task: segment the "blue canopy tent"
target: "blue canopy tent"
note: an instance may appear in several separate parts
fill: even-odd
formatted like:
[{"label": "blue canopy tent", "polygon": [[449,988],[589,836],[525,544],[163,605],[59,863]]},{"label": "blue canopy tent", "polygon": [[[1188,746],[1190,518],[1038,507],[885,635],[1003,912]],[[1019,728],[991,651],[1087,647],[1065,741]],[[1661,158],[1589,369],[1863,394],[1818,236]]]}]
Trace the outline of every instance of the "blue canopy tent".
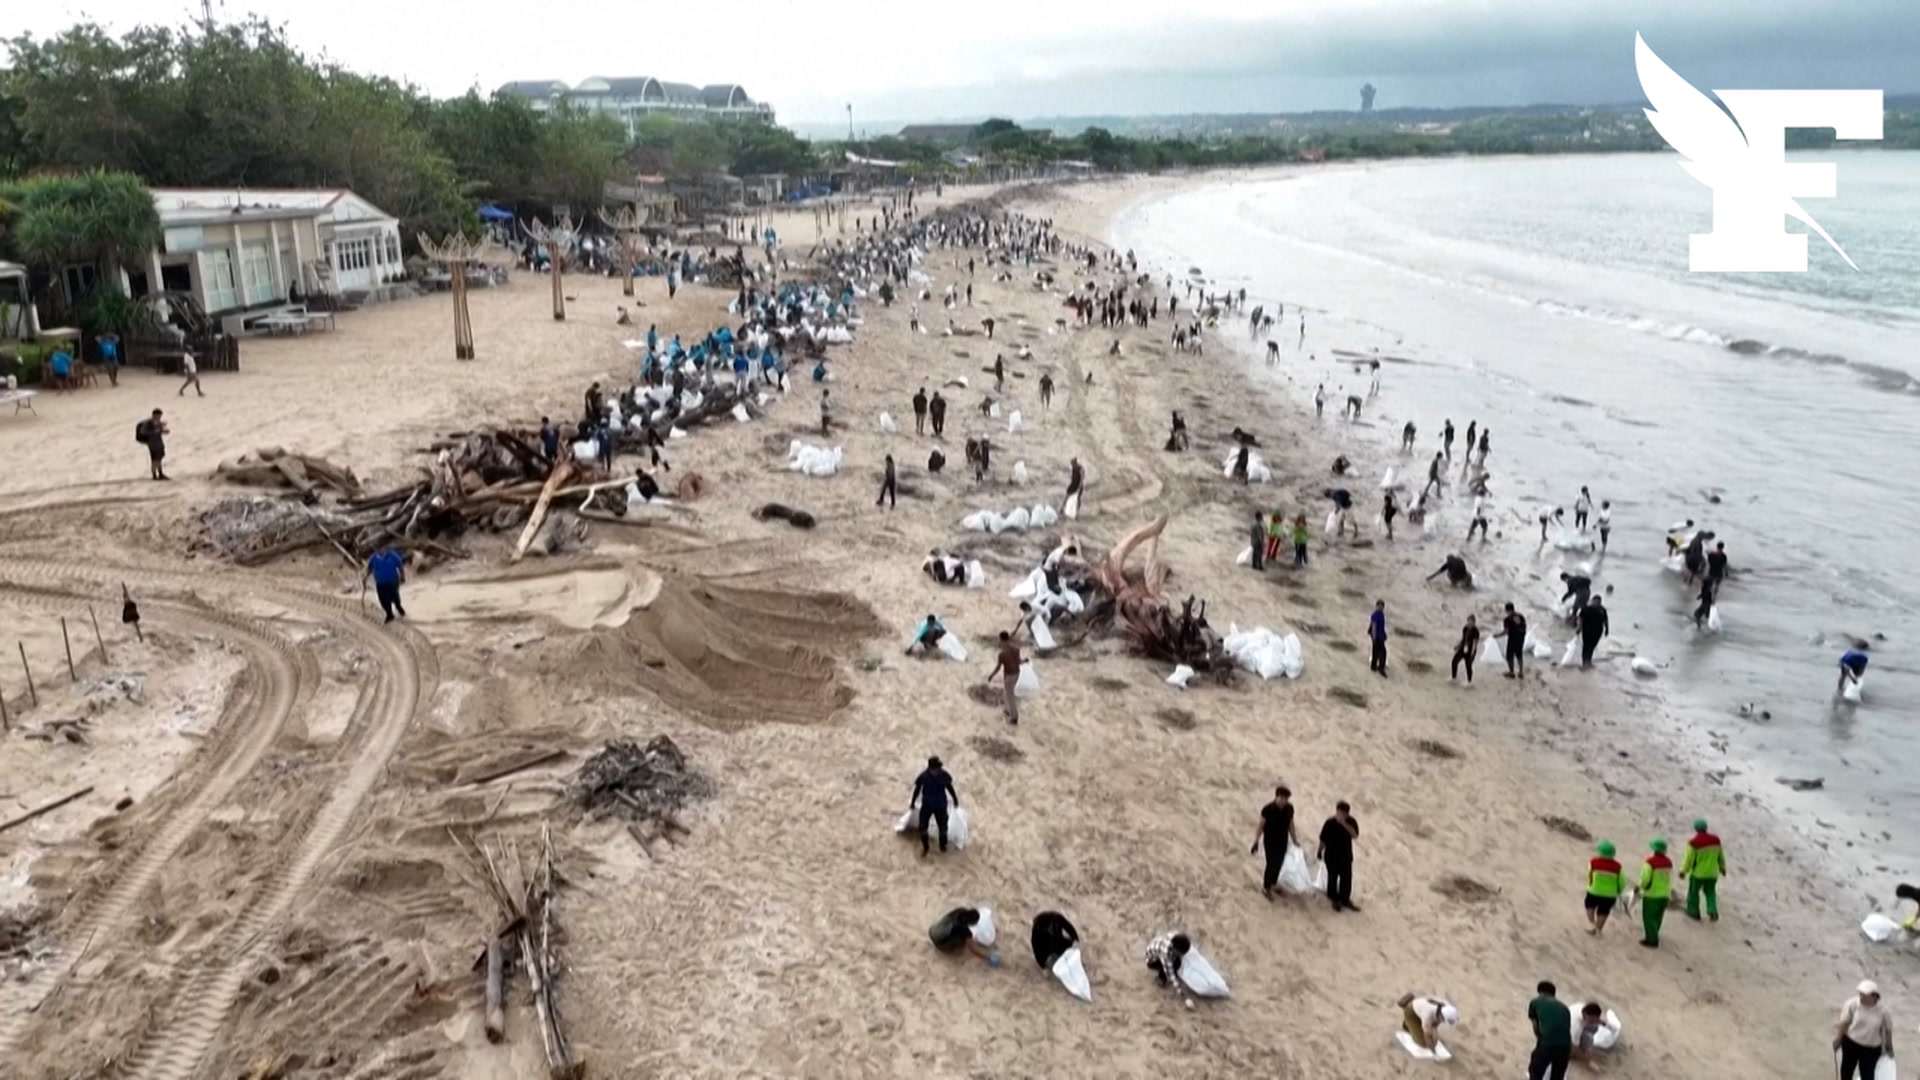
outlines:
[{"label": "blue canopy tent", "polygon": [[492,204],[484,204],[477,211],[479,217],[485,222],[506,222],[515,220],[515,215],[511,212]]}]

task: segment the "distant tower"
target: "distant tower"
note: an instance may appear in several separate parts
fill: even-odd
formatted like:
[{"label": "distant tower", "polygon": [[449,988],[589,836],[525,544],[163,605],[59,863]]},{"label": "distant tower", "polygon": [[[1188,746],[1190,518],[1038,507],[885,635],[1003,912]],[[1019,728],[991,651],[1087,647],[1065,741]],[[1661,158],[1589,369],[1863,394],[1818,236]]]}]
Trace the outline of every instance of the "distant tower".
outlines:
[{"label": "distant tower", "polygon": [[1363,85],[1360,91],[1361,97],[1361,113],[1370,113],[1373,109],[1373,105],[1376,92],[1376,88],[1370,83]]}]

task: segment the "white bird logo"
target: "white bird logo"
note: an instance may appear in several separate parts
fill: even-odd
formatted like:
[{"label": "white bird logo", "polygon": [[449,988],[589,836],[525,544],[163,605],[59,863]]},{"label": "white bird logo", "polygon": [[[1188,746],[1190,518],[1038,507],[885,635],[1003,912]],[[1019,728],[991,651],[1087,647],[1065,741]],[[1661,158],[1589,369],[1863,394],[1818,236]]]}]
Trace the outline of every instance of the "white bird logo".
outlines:
[{"label": "white bird logo", "polygon": [[[1718,104],[1668,67],[1636,32],[1635,56],[1637,73],[1645,95],[1653,107],[1644,110],[1648,120],[1669,145],[1687,159],[1682,168],[1709,187],[1736,186],[1730,174],[1741,167],[1749,152],[1748,140],[1735,119]],[[1790,196],[1782,196],[1782,212],[1806,225],[1830,245],[1856,272],[1859,268],[1825,229]]]}]

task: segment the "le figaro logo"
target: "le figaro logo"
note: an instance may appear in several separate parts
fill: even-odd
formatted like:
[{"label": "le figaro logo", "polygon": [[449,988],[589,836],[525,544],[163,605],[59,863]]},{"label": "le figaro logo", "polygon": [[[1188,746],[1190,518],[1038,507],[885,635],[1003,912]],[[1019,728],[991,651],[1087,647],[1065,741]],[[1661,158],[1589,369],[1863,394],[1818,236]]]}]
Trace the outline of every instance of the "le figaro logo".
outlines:
[{"label": "le figaro logo", "polygon": [[1804,272],[1807,268],[1807,236],[1785,230],[1785,217],[1793,217],[1819,235],[1854,269],[1859,270],[1832,236],[1797,202],[1797,198],[1833,198],[1836,193],[1836,166],[1830,163],[1786,163],[1784,134],[1788,128],[1833,128],[1840,139],[1877,140],[1883,137],[1883,92],[1879,90],[1715,90],[1725,110],[1668,67],[1636,33],[1635,55],[1638,78],[1651,107],[1644,111],[1657,132],[1687,160],[1681,167],[1713,191],[1713,232],[1690,237],[1690,270],[1696,272]]}]

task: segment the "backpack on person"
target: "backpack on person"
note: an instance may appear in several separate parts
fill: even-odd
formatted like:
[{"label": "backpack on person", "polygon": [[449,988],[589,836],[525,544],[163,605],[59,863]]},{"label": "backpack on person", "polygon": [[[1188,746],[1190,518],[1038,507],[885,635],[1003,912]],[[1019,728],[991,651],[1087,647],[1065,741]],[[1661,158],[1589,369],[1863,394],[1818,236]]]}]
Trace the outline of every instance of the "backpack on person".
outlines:
[{"label": "backpack on person", "polygon": [[151,442],[153,435],[152,419],[143,419],[136,424],[135,438],[137,442],[144,445]]}]

